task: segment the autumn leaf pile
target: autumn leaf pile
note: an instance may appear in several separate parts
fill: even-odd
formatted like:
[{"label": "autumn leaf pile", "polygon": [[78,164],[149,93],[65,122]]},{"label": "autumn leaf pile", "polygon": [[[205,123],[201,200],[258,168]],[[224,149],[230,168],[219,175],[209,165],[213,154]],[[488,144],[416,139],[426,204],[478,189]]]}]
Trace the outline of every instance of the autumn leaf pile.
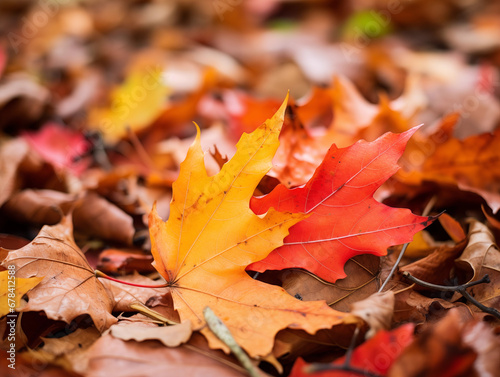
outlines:
[{"label": "autumn leaf pile", "polygon": [[9,2],[0,3],[0,368],[4,376],[266,376],[498,376],[500,372],[500,220],[500,104],[498,87],[500,9],[474,2],[462,18],[466,5],[456,1],[415,1],[396,9],[383,2],[229,2],[135,1]]}]

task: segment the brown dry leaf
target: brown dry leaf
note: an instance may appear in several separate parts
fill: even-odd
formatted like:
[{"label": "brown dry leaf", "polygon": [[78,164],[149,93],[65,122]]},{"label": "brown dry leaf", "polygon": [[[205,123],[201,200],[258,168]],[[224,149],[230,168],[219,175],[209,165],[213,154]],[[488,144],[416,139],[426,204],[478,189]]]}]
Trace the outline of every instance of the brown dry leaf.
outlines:
[{"label": "brown dry leaf", "polygon": [[16,359],[16,369],[9,368],[8,354],[4,351],[0,351],[0,372],[3,377],[80,377],[83,375],[67,371],[61,367],[46,364],[45,362],[40,363],[40,361],[35,358],[33,358],[31,353],[19,353]]},{"label": "brown dry leaf", "polygon": [[0,144],[0,206],[6,202],[12,194],[18,187],[18,183],[16,180],[16,176],[20,165],[27,156],[28,154],[29,148],[26,142],[21,139],[15,139]]},{"label": "brown dry leaf", "polygon": [[[469,229],[469,241],[465,249],[460,257],[456,261],[457,268],[461,270],[465,275],[467,282],[478,280],[485,274],[490,275],[491,283],[475,285],[467,290],[476,300],[487,306],[496,308],[500,307],[500,252],[497,246],[493,235],[486,225],[477,221],[471,221]],[[478,311],[479,309],[471,305],[472,310]]]},{"label": "brown dry leaf", "polygon": [[7,216],[20,222],[27,222],[37,224],[51,225],[56,224],[61,220],[63,213],[63,208],[68,208],[68,206],[76,200],[76,195],[68,194],[63,192],[51,190],[40,190],[26,189],[12,195],[5,204],[2,209]]},{"label": "brown dry leaf", "polygon": [[170,326],[159,326],[155,325],[149,326],[139,323],[129,323],[125,321],[122,321],[112,326],[109,330],[111,335],[115,338],[121,339],[126,341],[131,340],[142,342],[148,340],[157,340],[167,347],[176,347],[187,342],[190,338],[192,333],[190,320],[178,324]]},{"label": "brown dry leaf", "polygon": [[117,339],[110,335],[104,335],[88,351],[88,368],[85,374],[86,377],[107,377],[111,376],[118,377],[157,376],[223,377],[242,377],[247,375],[241,367],[228,359],[220,352],[209,351],[199,347],[199,343],[195,345],[191,344],[173,348],[168,348],[156,341],[146,341],[141,343],[134,341],[125,341]]},{"label": "brown dry leaf", "polygon": [[74,207],[73,218],[75,229],[84,234],[129,245],[131,244],[135,231],[132,218],[118,207],[93,192],[88,192],[80,199],[75,195],[67,194],[62,192],[50,190],[37,190],[27,189],[15,194],[8,200],[3,209],[8,216],[19,221],[32,223],[53,225],[59,222],[63,213],[66,213]]},{"label": "brown dry leaf", "polygon": [[95,276],[83,253],[74,242],[72,234],[73,230],[70,217],[64,217],[60,223],[54,226],[44,226],[34,240],[26,246],[16,251],[11,251],[4,261],[3,266],[16,265],[16,276],[21,278],[40,277],[44,278],[37,286],[28,293],[29,302],[21,311],[44,311],[49,319],[62,320],[68,323],[80,315],[89,314],[98,330],[103,331],[117,320],[110,314],[113,307],[113,302],[106,288]]},{"label": "brown dry leaf", "polygon": [[378,288],[376,278],[379,267],[379,258],[369,254],[353,257],[345,265],[346,278],[337,280],[334,284],[320,279],[304,270],[298,269],[289,269],[281,271],[273,271],[274,274],[279,274],[279,279],[283,288],[290,294],[295,297],[308,301],[313,300],[325,300],[329,306],[336,310],[347,312],[350,311],[350,304],[363,299],[376,292]]},{"label": "brown dry leaf", "polygon": [[[476,318],[480,319],[482,315],[473,313],[467,305],[461,302],[455,303],[445,300],[448,296],[446,292],[440,292],[440,297],[427,297],[416,291],[417,287],[412,285],[404,279],[402,279],[398,273],[388,282],[388,289],[395,293],[394,316],[393,323],[400,324],[410,322],[418,323],[431,322],[441,318],[452,308],[457,308],[464,319]],[[410,267],[415,265],[415,271],[427,274],[427,270],[422,266],[426,266],[435,272],[440,276],[446,276],[446,272],[442,274],[439,270],[439,265],[431,263],[433,260],[438,262],[442,256],[447,255],[448,259],[452,259],[455,252],[451,251],[443,253],[438,250],[431,258],[431,260],[424,258],[421,267],[420,260],[408,265]],[[397,253],[393,253],[386,257],[382,258],[382,269],[381,273],[378,277],[381,285],[385,280],[397,257]],[[440,284],[445,284],[447,281],[439,281]]]},{"label": "brown dry leaf", "polygon": [[459,311],[460,317],[467,320],[472,319],[481,319],[485,315],[474,314],[466,304],[462,303],[453,303],[441,298],[429,298],[413,290],[409,289],[399,293],[396,291],[393,323],[400,324],[410,322],[421,324],[427,322],[431,323],[445,316],[450,309],[455,309]]},{"label": "brown dry leaf", "polygon": [[[500,129],[490,133],[486,133],[470,136],[462,140],[452,137],[453,128],[457,120],[456,116],[452,115],[443,119],[440,129],[424,141],[427,152],[424,160],[410,159],[411,167],[414,171],[413,175],[405,175],[404,179],[417,185],[426,180],[445,185],[447,184],[456,185],[462,190],[474,192],[482,196],[495,213],[500,207],[500,170],[498,162],[498,150],[500,146]],[[411,149],[407,155],[411,157]]]},{"label": "brown dry leaf", "polygon": [[401,355],[394,363],[388,373],[388,377],[415,377],[419,376],[434,377],[452,376],[457,377],[475,376],[474,369],[474,363],[477,357],[476,352],[464,342],[463,337],[464,324],[457,310],[453,308],[446,317],[433,326],[428,326],[423,333],[417,336],[416,340],[405,349]]},{"label": "brown dry leaf", "polygon": [[457,243],[458,243],[467,237],[462,227],[459,222],[452,217],[446,213],[442,213],[438,219],[441,225],[445,230],[452,240]]},{"label": "brown dry leaf", "polygon": [[441,246],[435,249],[432,253],[425,257],[403,267],[399,269],[402,272],[409,272],[412,276],[432,284],[444,285],[448,282],[449,284],[450,275],[453,268],[455,259],[461,254],[467,244],[467,240],[464,239],[456,245],[451,247],[446,245]]},{"label": "brown dry leaf", "polygon": [[70,334],[59,338],[42,338],[44,345],[40,350],[31,351],[29,356],[41,364],[47,364],[61,366],[66,370],[81,373],[85,370],[87,361],[85,356],[85,352],[96,340],[100,338],[100,332],[94,327],[90,327],[85,329],[79,328]]},{"label": "brown dry leaf", "polygon": [[370,329],[365,336],[367,339],[372,337],[380,330],[389,330],[391,324],[394,310],[395,300],[394,292],[390,291],[380,292],[375,293],[363,300],[356,302],[351,305],[352,308],[351,313],[360,317],[363,318],[370,327]]},{"label": "brown dry leaf", "polygon": [[475,362],[474,366],[480,377],[493,377],[497,375],[500,370],[500,337],[492,332],[490,327],[484,322],[468,322],[465,327],[463,339],[464,343],[468,345],[475,350],[478,356]]},{"label": "brown dry leaf", "polygon": [[133,224],[133,219],[119,208],[97,194],[91,192],[86,195],[81,205],[75,208],[74,213],[74,220],[75,228],[85,230],[85,233],[94,236],[123,243],[131,246],[135,230]]}]

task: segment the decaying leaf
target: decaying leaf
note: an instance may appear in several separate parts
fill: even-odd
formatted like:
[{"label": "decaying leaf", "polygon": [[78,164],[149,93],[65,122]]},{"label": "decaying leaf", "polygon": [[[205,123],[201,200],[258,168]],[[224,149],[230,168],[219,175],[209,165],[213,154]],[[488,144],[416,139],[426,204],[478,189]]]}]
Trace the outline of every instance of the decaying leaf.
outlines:
[{"label": "decaying leaf", "polygon": [[428,326],[425,331],[410,345],[405,349],[401,355],[392,366],[387,375],[390,377],[413,377],[425,375],[429,377],[456,376],[474,376],[474,365],[477,355],[475,351],[463,341],[463,335],[464,324],[461,320],[457,309],[452,309],[445,318],[433,326]]},{"label": "decaying leaf", "polygon": [[119,377],[166,375],[182,375],[200,377],[241,377],[246,375],[243,369],[233,361],[229,360],[219,353],[212,353],[196,345],[185,345],[175,348],[169,348],[156,341],[135,342],[118,339],[109,334],[100,338],[88,351],[88,368],[85,375],[91,377],[107,377],[111,375]]},{"label": "decaying leaf", "polygon": [[500,207],[500,200],[498,182],[500,182],[500,174],[498,160],[498,149],[500,145],[500,129],[490,133],[486,133],[470,136],[462,140],[452,137],[453,129],[458,119],[456,116],[450,116],[443,120],[440,128],[423,143],[430,144],[430,147],[426,145],[425,149],[431,151],[421,165],[413,164],[414,171],[411,177],[412,181],[418,183],[425,180],[445,184],[457,185],[460,189],[474,192],[482,196],[495,213]]},{"label": "decaying leaf", "polygon": [[[456,261],[457,267],[462,270],[467,278],[467,282],[478,280],[485,274],[489,275],[491,283],[477,285],[469,288],[469,293],[481,303],[487,306],[496,308],[500,307],[500,252],[496,244],[493,236],[487,226],[477,221],[472,221],[469,226],[469,241],[461,256]],[[472,306],[473,310],[479,310],[473,306]]]},{"label": "decaying leaf", "polygon": [[110,327],[110,333],[113,337],[124,340],[133,340],[140,342],[147,340],[157,340],[168,347],[176,347],[186,342],[190,339],[192,332],[190,320],[171,326],[162,326],[160,327],[156,325],[148,326],[140,323],[138,324],[121,322]]},{"label": "decaying leaf", "polygon": [[52,225],[58,223],[61,219],[62,215],[72,210],[74,226],[80,233],[130,245],[135,232],[132,217],[115,205],[94,192],[85,192],[79,196],[52,190],[37,190],[27,189],[14,194],[10,198],[5,204],[3,209],[11,218],[21,221],[37,224],[45,224]]},{"label": "decaying leaf", "polygon": [[367,298],[356,302],[351,305],[352,307],[351,313],[364,319],[366,323],[370,326],[370,330],[366,333],[365,337],[368,339],[374,336],[379,330],[388,330],[391,324],[394,310],[394,304],[395,300],[394,296],[394,292],[390,291],[378,292],[373,294]]},{"label": "decaying leaf", "polygon": [[29,354],[32,361],[44,365],[49,363],[53,365],[58,365],[69,371],[73,371],[77,373],[81,373],[85,371],[87,364],[87,359],[85,355],[86,350],[101,336],[100,332],[94,327],[90,327],[85,329],[80,328],[69,334],[59,338],[43,338],[44,346],[39,350],[33,351]]},{"label": "decaying leaf", "polygon": [[[299,214],[281,213],[271,208],[265,216],[257,216],[249,209],[249,201],[260,180],[271,167],[271,160],[278,146],[278,137],[286,104],[286,100],[274,117],[267,121],[251,134],[244,134],[238,144],[235,156],[214,177],[208,177],[204,165],[198,136],[181,167],[179,178],[174,184],[169,220],[165,223],[153,210],[149,219],[149,223],[155,267],[166,280],[173,297],[174,304],[182,320],[190,319],[196,329],[204,325],[203,310],[208,305],[231,331],[238,344],[253,357],[267,355],[271,351],[275,334],[280,330],[289,327],[305,330],[312,333],[321,328],[329,328],[344,321],[355,321],[354,317],[332,310],[323,302],[302,302],[290,296],[281,288],[254,280],[245,273],[245,266],[264,257],[273,249],[281,245],[289,227],[306,216]],[[206,327],[200,331],[208,338],[211,347],[226,348]]]},{"label": "decaying leaf", "polygon": [[104,286],[95,276],[94,271],[89,265],[84,255],[73,240],[72,231],[71,217],[64,217],[60,224],[53,226],[44,226],[35,239],[29,244],[21,249],[10,252],[3,262],[3,266],[14,265],[16,269],[16,277],[23,278],[43,277],[42,281],[28,293],[29,302],[21,311],[44,311],[48,318],[69,322],[80,315],[89,314],[98,330],[103,331],[117,320],[110,314],[113,307],[113,302]]},{"label": "decaying leaf", "polygon": [[[306,301],[315,300],[325,300],[329,306],[336,310],[346,312],[350,311],[350,304],[366,298],[377,291],[378,286],[376,277],[379,271],[379,258],[375,256],[366,254],[354,257],[347,262],[345,266],[346,278],[338,280],[334,283],[327,282],[308,272],[301,269],[288,269],[280,271],[266,271],[265,275],[270,274],[277,275],[281,286],[290,294],[295,297]],[[261,274],[258,279],[263,279]]]}]

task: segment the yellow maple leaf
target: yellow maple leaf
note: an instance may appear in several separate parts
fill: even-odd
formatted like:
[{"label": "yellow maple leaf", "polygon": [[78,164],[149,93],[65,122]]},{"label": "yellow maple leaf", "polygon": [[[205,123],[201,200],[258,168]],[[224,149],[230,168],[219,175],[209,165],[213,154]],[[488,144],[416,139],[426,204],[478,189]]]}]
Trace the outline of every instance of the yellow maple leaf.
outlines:
[{"label": "yellow maple leaf", "polygon": [[90,126],[99,130],[109,142],[113,142],[125,136],[127,132],[127,126],[133,131],[138,131],[148,126],[163,112],[166,107],[166,100],[169,90],[161,80],[162,70],[154,68],[133,71],[129,74],[125,82],[113,90],[111,94],[111,103],[109,107],[93,109],[90,113],[89,118],[89,122]]},{"label": "yellow maple leaf", "polygon": [[[177,310],[182,320],[189,319],[197,330],[205,325],[203,310],[208,305],[228,327],[236,340],[252,357],[265,356],[271,352],[275,333],[284,328],[302,329],[312,334],[319,329],[329,328],[336,324],[359,321],[352,315],[335,311],[327,306],[324,301],[302,302],[287,294],[284,289],[252,279],[245,271],[246,266],[265,257],[274,249],[281,246],[289,228],[307,215],[301,214],[281,213],[272,209],[262,216],[255,215],[249,208],[249,201],[258,183],[271,167],[271,161],[279,144],[278,137],[283,121],[286,99],[278,112],[251,134],[244,134],[238,143],[236,155],[223,166],[219,173],[211,177],[207,175],[201,150],[199,128],[197,137],[181,166],[179,178],[173,185],[173,195],[168,222],[163,222],[154,208],[150,215],[149,223],[155,267],[167,281]],[[228,349],[204,326],[201,331],[208,339],[210,347]]]},{"label": "yellow maple leaf", "polygon": [[0,271],[0,318],[16,310],[20,305],[23,295],[36,286],[44,277],[20,278],[14,278],[15,275],[9,274],[9,270]]}]

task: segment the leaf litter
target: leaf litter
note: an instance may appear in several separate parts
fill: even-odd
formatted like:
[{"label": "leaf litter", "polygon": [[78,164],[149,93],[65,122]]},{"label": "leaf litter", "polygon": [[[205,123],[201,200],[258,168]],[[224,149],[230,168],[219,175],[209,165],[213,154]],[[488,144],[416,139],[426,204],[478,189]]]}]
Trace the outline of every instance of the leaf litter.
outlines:
[{"label": "leaf litter", "polygon": [[498,8],[495,4],[417,1],[395,7],[383,1],[361,2],[229,2],[80,1],[64,3],[8,2],[0,3],[0,279],[0,368],[2,375],[71,376],[237,375],[330,376],[496,376],[499,368],[499,286],[498,152],[500,113],[498,82]]}]

